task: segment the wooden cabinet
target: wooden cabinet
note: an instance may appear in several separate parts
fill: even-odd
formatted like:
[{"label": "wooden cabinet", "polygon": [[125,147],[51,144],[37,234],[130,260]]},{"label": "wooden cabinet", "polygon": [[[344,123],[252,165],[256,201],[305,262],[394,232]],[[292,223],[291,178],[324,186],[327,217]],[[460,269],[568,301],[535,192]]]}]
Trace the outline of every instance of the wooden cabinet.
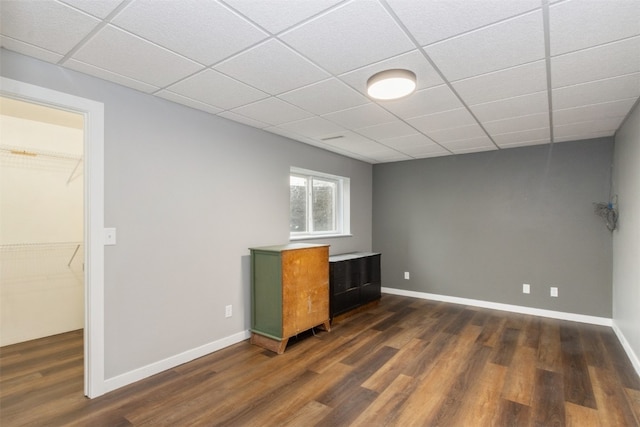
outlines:
[{"label": "wooden cabinet", "polygon": [[284,245],[255,248],[251,248],[251,300],[252,306],[251,335],[251,343],[282,354],[290,337],[317,326],[329,330],[329,245],[297,244]]},{"label": "wooden cabinet", "polygon": [[329,257],[330,265],[330,314],[331,320],[337,316],[380,299],[381,293],[380,253],[358,252],[348,254],[336,255]]}]

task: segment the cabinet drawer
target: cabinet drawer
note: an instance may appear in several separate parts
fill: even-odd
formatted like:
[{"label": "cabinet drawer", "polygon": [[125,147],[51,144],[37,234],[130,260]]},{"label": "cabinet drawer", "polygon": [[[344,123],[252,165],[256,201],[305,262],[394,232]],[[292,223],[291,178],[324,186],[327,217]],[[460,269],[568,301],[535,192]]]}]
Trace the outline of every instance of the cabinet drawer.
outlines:
[{"label": "cabinet drawer", "polygon": [[334,316],[348,311],[359,306],[361,301],[360,296],[360,288],[352,288],[344,292],[333,296],[332,301],[332,315]]}]

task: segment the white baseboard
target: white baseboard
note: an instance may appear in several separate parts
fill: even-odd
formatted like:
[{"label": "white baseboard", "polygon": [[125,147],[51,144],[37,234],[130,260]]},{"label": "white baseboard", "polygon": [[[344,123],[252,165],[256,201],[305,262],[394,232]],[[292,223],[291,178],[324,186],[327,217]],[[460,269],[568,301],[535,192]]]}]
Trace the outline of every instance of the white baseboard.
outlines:
[{"label": "white baseboard", "polygon": [[635,370],[640,377],[640,361],[639,357],[635,353],[624,335],[614,320],[613,322],[612,328],[618,339],[622,345],[633,366]]},{"label": "white baseboard", "polygon": [[[574,321],[612,327],[616,335],[623,346],[635,369],[640,376],[640,360],[631,348],[625,337],[612,319],[599,317],[541,309],[479,300],[442,295],[383,287],[383,293],[451,303],[518,313],[564,320]],[[117,376],[104,380],[104,394],[164,371],[196,359],[229,346],[250,338],[250,331],[247,330],[184,352],[168,358]]]},{"label": "white baseboard", "polygon": [[405,296],[423,299],[439,301],[498,310],[544,317],[563,320],[573,321],[611,327],[613,324],[612,319],[608,318],[556,311],[501,303],[435,294],[382,287],[382,293]]},{"label": "white baseboard", "polygon": [[247,330],[204,345],[184,352],[168,358],[117,376],[104,381],[105,388],[104,392],[106,393],[141,380],[161,372],[191,361],[244,340],[250,338],[250,331]]}]

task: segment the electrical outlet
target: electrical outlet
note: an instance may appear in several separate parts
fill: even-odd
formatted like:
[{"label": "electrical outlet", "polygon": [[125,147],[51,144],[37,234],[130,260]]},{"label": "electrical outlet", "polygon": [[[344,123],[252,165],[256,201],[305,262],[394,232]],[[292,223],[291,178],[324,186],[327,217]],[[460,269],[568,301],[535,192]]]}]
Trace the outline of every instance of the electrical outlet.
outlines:
[{"label": "electrical outlet", "polygon": [[408,272],[404,272],[404,279],[409,280],[410,278],[410,273]]},{"label": "electrical outlet", "polygon": [[227,318],[232,317],[232,305],[227,305],[225,308],[225,317]]},{"label": "electrical outlet", "polygon": [[558,297],[558,288],[556,287],[550,287],[550,296],[553,297]]},{"label": "electrical outlet", "polygon": [[530,294],[530,284],[523,284],[522,292],[525,294]]}]

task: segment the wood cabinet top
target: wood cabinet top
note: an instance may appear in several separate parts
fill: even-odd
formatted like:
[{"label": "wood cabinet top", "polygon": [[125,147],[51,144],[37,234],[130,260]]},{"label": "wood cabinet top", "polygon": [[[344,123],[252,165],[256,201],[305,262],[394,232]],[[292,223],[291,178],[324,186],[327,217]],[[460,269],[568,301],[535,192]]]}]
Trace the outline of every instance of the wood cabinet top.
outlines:
[{"label": "wood cabinet top", "polygon": [[288,243],[290,244],[268,246],[260,247],[248,248],[252,251],[275,252],[281,252],[291,250],[304,249],[324,247],[328,247],[331,245],[325,244],[320,244],[298,243]]}]

